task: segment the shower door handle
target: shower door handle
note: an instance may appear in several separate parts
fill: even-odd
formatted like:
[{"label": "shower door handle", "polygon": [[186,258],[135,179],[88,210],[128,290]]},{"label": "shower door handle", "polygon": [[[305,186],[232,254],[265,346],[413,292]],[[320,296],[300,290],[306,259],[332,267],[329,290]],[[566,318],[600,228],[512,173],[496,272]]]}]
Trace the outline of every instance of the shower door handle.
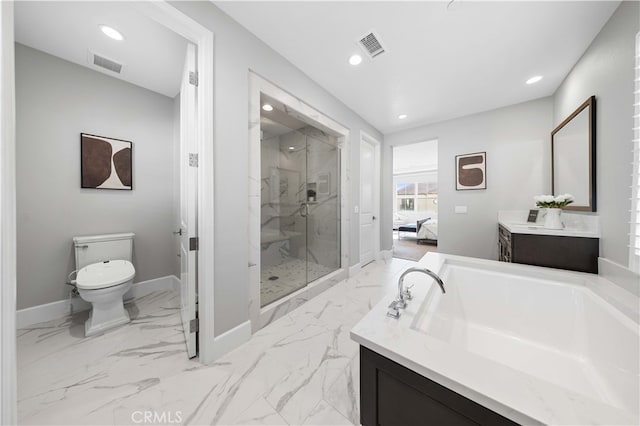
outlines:
[{"label": "shower door handle", "polygon": [[300,204],[300,208],[299,211],[301,216],[303,217],[307,217],[308,215],[308,203],[304,202]]}]

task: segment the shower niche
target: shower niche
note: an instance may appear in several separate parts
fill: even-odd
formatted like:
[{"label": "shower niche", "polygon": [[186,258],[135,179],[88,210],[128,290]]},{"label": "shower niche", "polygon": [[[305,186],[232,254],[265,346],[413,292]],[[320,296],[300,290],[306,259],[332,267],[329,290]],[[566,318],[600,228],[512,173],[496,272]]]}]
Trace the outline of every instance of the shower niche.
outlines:
[{"label": "shower niche", "polygon": [[340,177],[341,163],[338,137],[293,116],[284,105],[262,93],[260,100],[260,302],[260,308],[265,308],[298,291],[341,268],[341,216]]}]

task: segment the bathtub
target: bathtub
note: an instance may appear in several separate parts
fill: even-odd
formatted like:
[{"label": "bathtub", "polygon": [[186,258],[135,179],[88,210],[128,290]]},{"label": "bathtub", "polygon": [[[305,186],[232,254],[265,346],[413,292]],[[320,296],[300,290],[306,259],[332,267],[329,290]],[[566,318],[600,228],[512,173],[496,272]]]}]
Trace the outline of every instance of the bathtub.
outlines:
[{"label": "bathtub", "polygon": [[362,345],[521,424],[639,424],[639,328],[637,320],[637,298],[594,275],[444,255],[429,254],[423,265],[437,272],[444,282],[447,293],[443,294],[429,277],[416,273],[408,275],[405,282],[413,286],[414,297],[398,319],[386,317],[387,306],[396,296],[391,294],[372,310],[352,331],[352,338]]}]

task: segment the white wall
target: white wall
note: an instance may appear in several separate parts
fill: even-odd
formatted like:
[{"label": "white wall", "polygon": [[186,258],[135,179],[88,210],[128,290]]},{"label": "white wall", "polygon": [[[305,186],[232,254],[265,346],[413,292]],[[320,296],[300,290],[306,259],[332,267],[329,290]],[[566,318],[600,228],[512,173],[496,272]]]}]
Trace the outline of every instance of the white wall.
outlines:
[{"label": "white wall", "polygon": [[601,256],[622,265],[628,265],[628,247],[629,217],[631,190],[631,141],[633,137],[634,67],[635,37],[640,29],[640,3],[625,1],[619,7],[554,94],[554,126],[560,123],[591,95],[596,95],[596,172],[597,212],[600,217],[601,233]]},{"label": "white wall", "polygon": [[[173,234],[173,173],[172,160],[174,100],[22,45],[16,44],[17,194],[18,309],[65,299],[70,288],[64,284],[68,273],[75,268],[72,236],[130,231],[136,234],[134,242],[134,264],[136,268],[136,282],[177,273]],[[133,141],[133,191],[80,189],[80,136],[84,132]]]},{"label": "white wall", "polygon": [[215,334],[219,335],[248,320],[249,293],[248,288],[248,172],[249,144],[248,117],[249,101],[248,74],[250,70],[270,81],[351,130],[350,172],[351,176],[351,227],[350,240],[351,264],[357,263],[359,256],[358,214],[353,214],[353,206],[359,198],[359,143],[358,136],[362,130],[381,140],[383,135],[271,48],[242,27],[210,2],[173,2],[171,4],[215,33],[214,82],[214,152],[215,184],[214,192],[215,214],[214,223],[215,277]]},{"label": "white wall", "polygon": [[[438,252],[491,259],[497,259],[497,211],[508,209],[528,209],[534,206],[533,197],[548,190],[550,183],[550,146],[549,137],[552,121],[552,98],[544,98],[495,110],[385,135],[383,160],[382,245],[383,249],[390,249],[392,245],[392,173],[392,147],[432,139],[438,139],[438,182],[439,186],[438,209]],[[487,190],[455,191],[455,155],[486,151],[486,168]],[[467,206],[468,214],[454,214],[454,206]]]}]

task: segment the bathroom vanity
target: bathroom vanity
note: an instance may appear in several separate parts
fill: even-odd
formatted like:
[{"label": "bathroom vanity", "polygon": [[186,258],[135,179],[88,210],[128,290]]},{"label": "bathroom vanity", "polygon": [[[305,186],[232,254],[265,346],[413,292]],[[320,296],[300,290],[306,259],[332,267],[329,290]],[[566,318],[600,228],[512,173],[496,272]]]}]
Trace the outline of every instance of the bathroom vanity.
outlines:
[{"label": "bathroom vanity", "polygon": [[563,219],[567,224],[566,228],[557,230],[544,228],[543,223],[526,223],[526,212],[499,212],[498,227],[498,256],[500,261],[533,265],[598,274],[599,234],[597,224],[597,217],[580,215],[563,212]]},{"label": "bathroom vanity", "polygon": [[360,393],[362,425],[441,425],[588,424],[595,425],[638,424],[640,392],[638,388],[639,328],[639,297],[596,275],[433,253],[429,253],[420,263],[440,276],[444,282],[446,294],[425,274],[407,274],[405,282],[411,286],[413,297],[397,319],[387,316],[388,305],[396,298],[392,291],[352,329],[351,336],[360,346]]},{"label": "bathroom vanity", "polygon": [[360,349],[361,405],[361,422],[362,426],[375,425],[421,425],[425,424],[442,425],[516,425],[518,424],[449,389],[361,345]]}]

